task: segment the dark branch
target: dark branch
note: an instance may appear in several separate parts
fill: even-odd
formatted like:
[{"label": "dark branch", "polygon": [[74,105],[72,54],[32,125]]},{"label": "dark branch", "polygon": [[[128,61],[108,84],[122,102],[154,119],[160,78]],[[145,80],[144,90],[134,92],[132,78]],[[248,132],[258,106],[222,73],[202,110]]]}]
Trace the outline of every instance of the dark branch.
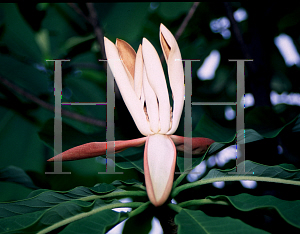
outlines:
[{"label": "dark branch", "polygon": [[78,14],[82,16],[86,21],[90,23],[90,20],[83,12],[75,3],[68,3],[68,5],[72,8],[73,8],[74,11]]},{"label": "dark branch", "polygon": [[[230,22],[234,36],[236,39],[242,51],[243,55],[245,59],[254,59],[252,58],[251,57],[249,51],[246,44],[245,43],[240,29],[235,19],[234,20],[233,12],[231,6],[229,2],[224,2],[225,10],[226,10],[226,14]],[[254,63],[247,63],[247,65],[252,72],[253,73],[255,73],[256,70],[254,65],[252,64]]]},{"label": "dark branch", "polygon": [[194,13],[196,10],[199,4],[199,2],[194,2],[194,4],[193,4],[185,18],[179,28],[175,34],[175,39],[178,40],[180,36],[181,36],[187,25],[190,20],[194,14]]},{"label": "dark branch", "polygon": [[[54,112],[54,105],[53,105],[42,100],[25,90],[16,85],[4,78],[0,76],[0,81],[7,87],[11,89],[27,99],[50,111]],[[83,122],[93,125],[101,127],[105,127],[106,126],[106,122],[89,117],[84,116],[64,109],[62,109],[62,115],[63,115],[70,118]]]},{"label": "dark branch", "polygon": [[104,35],[102,30],[99,24],[97,13],[94,7],[93,3],[86,3],[87,7],[89,11],[90,16],[89,17],[89,21],[92,25],[94,29],[94,32],[95,34],[100,47],[101,54],[103,59],[106,59],[106,56],[104,48]]},{"label": "dark branch", "polygon": [[68,3],[71,8],[78,14],[82,17],[89,23],[93,26],[95,35],[97,40],[100,47],[100,49],[101,55],[103,59],[106,59],[106,55],[104,49],[104,36],[103,31],[99,24],[97,13],[94,7],[93,3],[86,3],[89,13],[89,17],[85,15],[81,9],[74,3]]}]

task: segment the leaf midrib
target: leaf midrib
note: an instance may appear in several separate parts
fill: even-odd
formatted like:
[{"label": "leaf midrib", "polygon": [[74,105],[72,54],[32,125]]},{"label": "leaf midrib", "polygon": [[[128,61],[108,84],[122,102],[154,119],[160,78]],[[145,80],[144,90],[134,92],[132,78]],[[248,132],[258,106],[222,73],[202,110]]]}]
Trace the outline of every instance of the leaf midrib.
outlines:
[{"label": "leaf midrib", "polygon": [[196,221],[196,223],[198,223],[200,227],[207,233],[209,234],[209,233],[204,226],[202,226],[200,222],[198,222],[198,220],[193,217],[188,211],[184,210],[192,219]]},{"label": "leaf midrib", "polygon": [[201,185],[207,184],[220,181],[232,181],[249,180],[253,181],[270,182],[286,184],[295,185],[299,185],[300,187],[300,181],[290,180],[283,179],[279,178],[275,178],[256,176],[223,176],[225,177],[220,177],[214,178],[204,179],[194,182],[182,185],[178,187],[173,190],[172,197],[174,197],[178,195],[178,193],[184,190]]}]

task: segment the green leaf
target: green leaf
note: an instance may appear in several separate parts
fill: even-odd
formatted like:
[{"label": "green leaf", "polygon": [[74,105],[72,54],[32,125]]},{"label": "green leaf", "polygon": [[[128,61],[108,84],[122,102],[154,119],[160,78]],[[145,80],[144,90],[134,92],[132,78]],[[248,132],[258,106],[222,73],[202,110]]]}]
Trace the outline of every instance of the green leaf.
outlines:
[{"label": "green leaf", "polygon": [[[236,143],[236,134],[232,129],[228,129],[221,126],[205,115],[203,115],[200,120],[196,127],[193,131],[193,137],[206,137],[212,139],[216,141],[209,148],[203,156],[197,157],[193,156],[192,161],[192,165],[189,170],[195,167],[200,164],[205,157],[215,154],[227,147],[231,145]],[[292,120],[285,124],[281,123],[282,126],[280,128],[279,120],[277,121],[277,125],[272,127],[270,126],[261,128],[260,133],[253,129],[238,130],[237,134],[239,139],[239,135],[245,135],[244,140],[246,144],[252,142],[260,140],[267,138],[273,138],[277,136],[283,129],[289,126],[293,126],[293,132],[296,132],[300,123],[299,119],[300,119],[299,115]],[[185,171],[183,154],[179,153],[177,159],[177,164],[181,172]],[[239,144],[245,144],[242,140],[241,142],[237,142]],[[269,112],[267,111],[261,111],[264,112]],[[254,122],[252,125],[254,126]]]},{"label": "green leaf", "polygon": [[288,171],[299,171],[298,167],[297,169],[293,164],[282,163],[284,164],[280,164],[279,166]]},{"label": "green leaf", "polygon": [[[278,135],[281,130],[288,124],[285,119],[281,118],[280,117],[271,107],[267,107],[263,106],[265,107],[258,107],[254,108],[245,115],[245,127],[249,129],[253,129],[265,138],[273,138]],[[295,119],[291,121],[293,122]]]},{"label": "green leaf", "polygon": [[[20,115],[14,112],[13,110],[0,107],[0,147],[1,151],[0,162],[0,167],[14,166],[28,171],[28,173],[37,187],[42,185],[33,176],[29,174],[29,171],[41,174],[44,174],[44,168],[45,161],[44,156],[48,155],[43,144],[40,140],[36,133],[39,129],[23,117],[25,115]],[[28,195],[32,190],[20,185],[9,183],[0,183],[0,201],[9,201],[22,199]],[[46,115],[42,110],[41,112],[35,112],[35,117],[42,118],[41,116]],[[22,109],[22,106],[16,106],[16,108]],[[23,181],[27,180],[25,176]],[[16,176],[19,175],[16,171]],[[10,172],[10,176],[13,176]]]},{"label": "green leaf", "polygon": [[[65,202],[79,200],[87,201],[91,201],[100,198],[104,199],[107,198],[118,197],[141,196],[146,196],[145,188],[139,181],[133,180],[126,181],[115,181],[111,184],[101,183],[102,184],[97,184],[93,187],[89,188],[81,186],[65,192],[59,191],[55,191],[43,189],[33,191],[26,199],[18,201],[5,203],[0,203],[0,218],[10,217],[13,216],[36,212],[47,209]],[[131,190],[131,186],[132,187],[138,188],[144,191],[125,191],[124,189]],[[118,189],[120,188],[124,190]]]},{"label": "green leaf", "polygon": [[[115,3],[105,7],[105,5],[95,4],[95,8],[97,9],[100,20],[104,26],[105,34],[109,36],[111,40],[115,41],[116,38],[120,38],[128,42],[137,40],[141,42],[142,38],[143,27],[147,21],[147,17],[149,13],[148,8],[149,10],[150,3],[139,2],[137,3]],[[124,27],[124,25],[129,25],[129,27]],[[137,50],[137,48],[134,49]]]},{"label": "green leaf", "polygon": [[77,187],[69,191],[64,192],[48,190],[37,190],[32,192],[27,199],[22,200],[9,203],[0,203],[0,218],[29,213],[47,209],[64,202],[74,200],[83,199],[87,200],[91,200],[95,199],[95,195],[102,195],[113,191],[117,188],[113,185],[102,183],[104,184],[98,184],[91,188],[83,187]]},{"label": "green leaf", "polygon": [[225,143],[232,142],[234,138],[236,133],[234,129],[229,129],[224,127],[220,125],[204,114],[200,119],[198,123],[193,131],[193,137],[204,137],[212,139],[217,142],[221,142]]},{"label": "green leaf", "polygon": [[158,7],[158,12],[162,17],[167,19],[168,20],[173,20],[177,18],[183,14],[186,14],[189,10],[193,4],[194,3],[188,2],[161,2],[159,8]]},{"label": "green leaf", "polygon": [[22,214],[23,215],[14,216],[3,218],[0,219],[0,233],[12,233],[14,230],[29,226],[31,224],[35,222],[44,212],[45,211],[37,211],[37,212]]},{"label": "green leaf", "polygon": [[0,169],[0,181],[11,182],[12,182],[23,185],[23,186],[34,189],[38,189],[40,187],[38,187],[34,184],[32,180],[24,170],[18,167],[14,166],[10,166]]},{"label": "green leaf", "polygon": [[[66,230],[75,230],[81,223],[77,224],[75,221],[85,218],[86,223],[93,223],[94,220],[104,215],[108,215],[108,217],[104,216],[107,221],[108,222],[103,222],[104,226],[100,226],[103,229],[103,234],[106,226],[116,223],[119,218],[119,213],[115,217],[110,209],[120,206],[126,206],[126,204],[113,202],[109,204],[99,199],[91,203],[87,202],[78,200],[74,201],[65,202],[45,211],[42,213],[39,212],[39,217],[35,214],[32,215],[38,218],[28,226],[28,218],[24,224],[23,221],[23,215],[19,216],[11,217],[8,219],[0,219],[1,224],[1,228],[4,230],[15,231],[25,233],[46,233],[68,224],[75,222],[76,223]],[[91,226],[92,230],[98,228],[99,225],[97,222]],[[13,217],[16,225],[16,226],[11,227],[12,219]],[[31,215],[26,214],[27,218]],[[104,212],[102,213],[99,216],[99,212]],[[91,216],[96,215],[96,218]],[[105,212],[106,209],[109,212]]]},{"label": "green leaf", "polygon": [[3,41],[12,52],[16,54],[26,58],[30,61],[41,62],[42,58],[41,52],[35,40],[34,34],[32,30],[23,18],[18,10],[15,4],[1,4],[2,12],[4,14],[5,24],[5,31],[3,36],[1,40]]},{"label": "green leaf", "polygon": [[288,223],[300,229],[300,208],[299,210],[300,204],[299,200],[292,201],[288,201],[277,198],[269,195],[263,196],[255,196],[245,193],[242,194],[239,194],[235,196],[227,196],[223,195],[213,196],[206,197],[213,200],[226,200],[230,202],[233,206],[239,210],[244,211],[250,211],[256,209],[265,209],[270,208],[275,209],[282,218]]},{"label": "green leaf", "polygon": [[175,222],[178,226],[178,234],[195,233],[213,234],[222,233],[227,233],[238,234],[242,233],[245,234],[250,233],[248,234],[257,233],[269,233],[262,230],[253,227],[245,223],[240,220],[234,219],[230,217],[211,217],[207,215],[203,212],[199,210],[198,211],[185,209],[182,209],[175,217]]},{"label": "green leaf", "polygon": [[74,233],[90,234],[91,233],[105,233],[107,227],[114,225],[116,225],[118,221],[120,218],[120,214],[121,213],[110,210],[104,210],[102,211],[97,213],[93,215],[79,220],[70,224],[61,232],[60,231],[61,234]]},{"label": "green leaf", "polygon": [[92,34],[82,37],[83,36],[78,36],[70,37],[65,43],[62,49],[65,51],[67,51],[73,47],[78,45],[79,44],[83,43],[87,41],[95,38],[96,37]]},{"label": "green leaf", "polygon": [[[115,181],[111,184],[100,183],[91,188],[81,186],[65,192],[54,191],[43,189],[33,191],[26,199],[18,201],[6,203],[0,203],[0,232],[35,233],[39,232],[44,233],[72,223],[63,230],[63,233],[76,232],[83,233],[99,231],[103,234],[107,228],[115,225],[121,216],[111,211],[104,211],[107,209],[111,209],[119,207],[141,207],[133,211],[132,215],[143,211],[150,203],[146,203],[134,202],[129,205],[116,201],[108,205],[106,204],[111,200],[100,200],[103,199],[111,199],[115,197],[147,196],[143,185],[137,180],[132,179],[124,181]],[[129,189],[132,187],[141,189],[144,191],[126,191],[118,188]],[[95,202],[90,203],[91,200]]]},{"label": "green leaf", "polygon": [[144,173],[143,168],[143,160],[144,150],[144,146],[140,146],[142,147],[138,147],[130,148],[115,155],[115,162],[117,166],[123,169],[129,169],[133,168],[137,170],[142,173]]},{"label": "green leaf", "polygon": [[[100,227],[100,233],[104,233],[104,229],[115,224],[119,220],[120,214],[114,215],[111,210],[112,209],[120,207],[126,207],[137,208],[143,207],[146,203],[139,202],[121,203],[115,200],[109,201],[105,201],[98,199],[91,203],[86,201],[76,200],[64,202],[49,209],[41,211],[8,217],[0,219],[0,230],[3,233],[47,233],[56,229],[63,227],[72,223],[72,225],[68,226],[64,233],[74,232],[77,233],[77,230],[82,230],[90,223],[89,230],[95,230]],[[99,220],[103,221],[99,225]]]},{"label": "green leaf", "polygon": [[122,185],[130,185],[139,184],[143,184],[143,183],[135,179],[130,179],[125,181],[119,180],[115,180],[114,182],[110,183],[115,186]]},{"label": "green leaf", "polygon": [[[130,190],[132,186],[140,189],[145,190],[140,181],[132,180],[126,181],[115,181],[111,184],[100,183],[91,188],[81,186],[65,192],[54,191],[43,189],[33,191],[26,199],[18,201],[6,203],[0,203],[0,232],[14,231],[25,233],[33,233],[50,231],[71,223],[73,224],[64,229],[66,233],[77,230],[81,230],[80,233],[86,233],[85,230],[103,230],[102,232],[116,223],[119,219],[119,215],[115,216],[113,212],[103,211],[106,209],[111,209],[119,207],[141,207],[133,211],[133,215],[145,209],[149,203],[134,202],[130,205],[121,203],[116,200],[106,208],[107,203],[111,203],[111,200],[102,200],[107,199],[136,196],[147,196],[145,191],[125,191],[124,188]],[[95,221],[102,219],[107,220],[100,223]],[[85,219],[78,223],[72,223],[75,221]],[[90,228],[83,229],[88,226]]]},{"label": "green leaf", "polygon": [[72,37],[77,37],[79,33],[86,32],[86,26],[84,22],[80,16],[79,18],[77,13],[65,3],[55,3],[49,5],[47,9],[46,14],[42,22],[42,28],[46,29],[49,33],[51,54],[50,56],[53,57],[47,59],[53,59],[64,58],[67,52],[65,44],[68,39]]},{"label": "green leaf", "polygon": [[[249,180],[269,182],[280,183],[294,185],[300,185],[300,170],[288,170],[283,167],[279,166],[268,166],[256,163],[247,160],[244,162],[240,163],[236,169],[236,167],[232,169],[224,170],[213,169],[209,171],[207,175],[200,180],[192,183],[185,184],[174,189],[172,193],[172,197],[174,197],[181,191],[186,189],[204,184],[207,184],[219,181],[230,181]],[[236,172],[237,173],[230,174],[230,172]]]},{"label": "green leaf", "polygon": [[123,187],[125,186],[130,187],[135,186],[140,188],[144,190],[145,190],[145,187],[142,185],[143,183],[135,179],[129,179],[125,181],[120,180],[116,180],[111,183],[111,185],[113,185],[117,187]]}]

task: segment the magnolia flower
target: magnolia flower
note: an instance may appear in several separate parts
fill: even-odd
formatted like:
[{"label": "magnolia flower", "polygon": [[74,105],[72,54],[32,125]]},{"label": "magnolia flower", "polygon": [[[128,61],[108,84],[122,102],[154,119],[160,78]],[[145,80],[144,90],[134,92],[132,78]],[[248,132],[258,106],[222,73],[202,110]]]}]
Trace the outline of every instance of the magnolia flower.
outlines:
[{"label": "magnolia flower", "polygon": [[[129,147],[136,147],[145,144],[144,155],[144,171],[147,194],[151,202],[156,206],[162,205],[168,198],[172,188],[176,161],[176,145],[178,150],[184,150],[184,137],[172,135],[177,129],[180,119],[184,102],[184,78],[183,65],[181,59],[181,54],[177,43],[171,32],[161,23],[159,36],[162,49],[168,68],[170,86],[172,91],[173,105],[171,108],[170,104],[168,90],[161,62],[155,48],[145,37],[140,45],[137,52],[125,41],[117,39],[115,45],[108,39],[104,37],[105,48],[107,59],[123,99],[138,129],[146,137],[124,141],[115,141],[115,152],[121,151]],[[62,153],[62,160],[74,160],[105,155],[106,151],[107,142],[92,142],[68,150]],[[192,154],[203,154],[214,141],[206,138],[193,138],[190,145],[186,145],[185,147],[192,147]],[[56,156],[48,161],[53,161]]]}]

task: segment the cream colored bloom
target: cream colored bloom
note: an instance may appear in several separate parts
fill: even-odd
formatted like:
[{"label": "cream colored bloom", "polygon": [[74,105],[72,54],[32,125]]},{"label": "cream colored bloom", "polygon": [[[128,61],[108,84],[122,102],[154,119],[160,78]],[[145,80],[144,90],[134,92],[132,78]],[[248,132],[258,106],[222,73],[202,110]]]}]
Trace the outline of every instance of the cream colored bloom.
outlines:
[{"label": "cream colored bloom", "polygon": [[167,63],[170,85],[172,91],[173,103],[173,108],[170,107],[169,95],[163,69],[158,55],[152,44],[145,37],[137,52],[125,41],[118,39],[114,45],[108,38],[104,38],[105,48],[108,62],[125,103],[134,120],[136,125],[141,133],[147,137],[144,155],[144,167],[146,186],[149,198],[153,204],[157,206],[163,204],[168,197],[172,188],[176,159],[176,149],[172,140],[169,135],[173,134],[177,129],[180,119],[183,107],[184,99],[184,79],[183,66],[180,51],[177,43],[174,37],[168,29],[161,23],[159,36],[161,46]]},{"label": "cream colored bloom", "polygon": [[[192,145],[188,145],[184,146],[184,137],[172,135],[177,129],[180,119],[183,107],[184,99],[184,79],[183,66],[180,51],[177,43],[171,32],[161,23],[159,36],[162,49],[168,68],[169,80],[172,93],[173,105],[171,108],[170,104],[169,95],[163,69],[158,55],[152,44],[145,37],[137,52],[125,41],[117,39],[115,44],[106,38],[104,38],[105,50],[109,65],[111,69],[123,99],[138,129],[146,137],[123,141],[114,141],[115,152],[119,152],[127,148],[140,146],[145,144],[144,157],[144,171],[147,194],[151,202],[156,206],[160,206],[166,201],[170,194],[172,188],[176,161],[176,150],[184,151],[185,147],[192,148],[192,154],[203,154],[214,141],[206,138],[192,138]],[[48,160],[53,162],[57,157],[64,161],[81,159],[94,157],[106,154],[107,142],[91,142],[70,149]]]}]

